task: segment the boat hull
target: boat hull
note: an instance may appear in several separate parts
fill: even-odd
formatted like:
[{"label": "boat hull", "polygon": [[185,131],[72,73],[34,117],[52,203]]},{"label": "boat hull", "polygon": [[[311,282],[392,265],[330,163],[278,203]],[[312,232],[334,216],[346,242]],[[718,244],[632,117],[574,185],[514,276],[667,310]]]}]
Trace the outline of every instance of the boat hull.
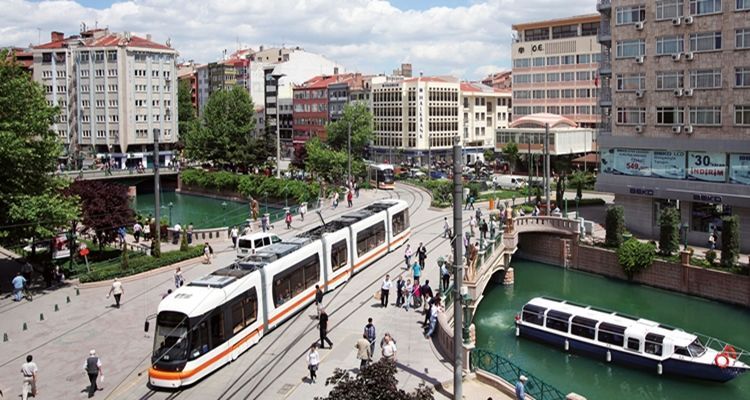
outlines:
[{"label": "boat hull", "polygon": [[567,339],[569,352],[587,356],[607,362],[607,354],[609,350],[611,363],[621,365],[648,370],[658,374],[658,366],[661,362],[663,374],[719,382],[726,382],[744,373],[745,369],[732,367],[720,368],[715,365],[710,365],[679,360],[670,358],[662,361],[656,360],[641,356],[640,353],[632,352],[599,346],[579,340],[552,333],[521,324],[516,324],[520,332],[520,336],[554,346],[564,350]]}]

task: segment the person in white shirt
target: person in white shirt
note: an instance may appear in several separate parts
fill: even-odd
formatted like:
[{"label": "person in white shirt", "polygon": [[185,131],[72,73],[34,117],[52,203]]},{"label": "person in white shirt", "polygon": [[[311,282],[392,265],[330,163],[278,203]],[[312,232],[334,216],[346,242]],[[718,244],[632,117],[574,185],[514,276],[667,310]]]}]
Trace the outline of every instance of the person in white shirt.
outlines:
[{"label": "person in white shirt", "polygon": [[27,400],[29,393],[32,397],[36,397],[37,393],[37,387],[36,389],[38,367],[33,361],[32,355],[27,355],[26,359],[26,363],[22,364],[21,370],[23,377],[22,399]]},{"label": "person in white shirt", "polygon": [[299,216],[300,214],[301,221],[304,221],[304,217],[307,212],[307,203],[305,202],[303,202],[300,206],[298,210]]},{"label": "person in white shirt", "polygon": [[239,231],[237,227],[238,226],[233,226],[230,232],[231,240],[232,238],[233,248],[236,248],[238,239]]},{"label": "person in white shirt", "polygon": [[396,362],[396,358],[397,350],[395,342],[388,332],[386,333],[383,340],[381,353],[383,357],[388,360]]},{"label": "person in white shirt", "polygon": [[179,268],[178,266],[174,274],[174,280],[175,286],[178,290],[184,283],[184,280],[180,266]]},{"label": "person in white shirt", "polygon": [[92,349],[89,354],[89,357],[84,361],[83,368],[89,377],[90,385],[88,389],[88,396],[89,398],[93,397],[95,393],[98,389],[96,381],[99,376],[101,376],[103,381],[102,364],[100,358],[96,355],[96,351]]},{"label": "person in white shirt", "polygon": [[178,223],[177,222],[174,226],[173,243],[174,244],[179,244],[180,239],[181,235],[182,228],[180,224]]},{"label": "person in white shirt", "polygon": [[113,282],[109,293],[107,296],[108,299],[113,294],[116,302],[115,307],[118,308],[120,307],[120,303],[121,297],[124,293],[124,290],[121,283],[118,278],[115,278]]},{"label": "person in white shirt", "polygon": [[313,344],[308,352],[307,357],[308,368],[310,372],[310,377],[311,383],[315,383],[316,377],[316,372],[319,366],[320,360],[319,354],[317,351],[317,344]]},{"label": "person in white shirt", "polygon": [[405,259],[405,265],[406,263],[405,269],[407,269],[408,270],[411,266],[411,258],[413,254],[411,249],[410,244],[407,243],[407,244],[404,255]]},{"label": "person in white shirt", "polygon": [[389,275],[387,274],[384,279],[381,286],[381,305],[382,307],[386,307],[388,306],[388,302],[389,292],[391,288],[392,284],[392,282],[390,279]]}]

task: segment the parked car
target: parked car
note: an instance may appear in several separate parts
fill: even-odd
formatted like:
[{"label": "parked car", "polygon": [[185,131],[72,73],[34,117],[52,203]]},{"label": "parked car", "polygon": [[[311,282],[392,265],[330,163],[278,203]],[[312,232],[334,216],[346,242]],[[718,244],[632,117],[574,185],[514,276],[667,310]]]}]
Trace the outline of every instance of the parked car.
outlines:
[{"label": "parked car", "polygon": [[497,187],[497,188],[509,190],[516,190],[522,188],[526,186],[526,180],[518,176],[510,175],[494,175],[492,178],[492,185]]}]

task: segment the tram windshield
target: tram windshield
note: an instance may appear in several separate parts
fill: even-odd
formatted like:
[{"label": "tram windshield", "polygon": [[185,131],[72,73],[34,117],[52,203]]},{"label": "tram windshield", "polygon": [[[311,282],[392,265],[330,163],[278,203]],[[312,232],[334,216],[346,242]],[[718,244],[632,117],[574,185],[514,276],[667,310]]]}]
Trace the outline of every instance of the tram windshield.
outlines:
[{"label": "tram windshield", "polygon": [[382,169],[377,172],[379,181],[385,183],[393,183],[394,181],[394,174],[392,169]]},{"label": "tram windshield", "polygon": [[159,361],[174,361],[187,359],[188,343],[187,339],[188,325],[188,319],[184,314],[175,312],[166,311],[158,314],[157,319],[154,345],[153,358],[154,362]]}]

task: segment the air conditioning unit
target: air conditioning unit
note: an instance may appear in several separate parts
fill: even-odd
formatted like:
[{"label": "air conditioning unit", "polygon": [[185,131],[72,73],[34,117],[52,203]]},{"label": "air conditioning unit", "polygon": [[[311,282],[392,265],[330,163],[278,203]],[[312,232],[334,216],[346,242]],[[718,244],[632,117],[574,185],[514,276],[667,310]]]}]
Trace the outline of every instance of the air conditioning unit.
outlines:
[{"label": "air conditioning unit", "polygon": [[685,97],[686,96],[689,97],[693,96],[693,90],[695,89],[689,88],[688,89],[684,89],[683,93]]},{"label": "air conditioning unit", "polygon": [[686,16],[684,19],[685,24],[688,25],[692,24],[693,22],[693,16]]},{"label": "air conditioning unit", "polygon": [[643,90],[636,90],[635,94],[636,98],[643,98],[645,93]]},{"label": "air conditioning unit", "polygon": [[638,125],[635,127],[635,131],[638,133],[642,133],[643,131],[643,127],[642,125]]},{"label": "air conditioning unit", "polygon": [[640,31],[644,29],[644,25],[645,21],[639,21],[641,22],[636,22],[635,25],[634,24],[636,30]]},{"label": "air conditioning unit", "polygon": [[638,56],[640,57],[636,57],[635,60],[637,64],[643,64],[645,60],[645,57],[643,56]]},{"label": "air conditioning unit", "polygon": [[672,54],[672,57],[673,61],[677,62],[680,61],[682,54],[683,53],[674,53],[676,54]]},{"label": "air conditioning unit", "polygon": [[695,60],[694,59],[694,53],[692,52],[687,52],[685,55],[685,59],[689,61]]},{"label": "air conditioning unit", "polygon": [[694,131],[694,129],[692,125],[688,125],[684,127],[686,128],[684,129],[686,134],[692,134]]},{"label": "air conditioning unit", "polygon": [[679,97],[683,96],[683,89],[674,89],[674,91],[673,93],[675,97]]},{"label": "air conditioning unit", "polygon": [[682,126],[680,125],[676,125],[672,126],[672,132],[675,134],[680,134],[682,131]]},{"label": "air conditioning unit", "polygon": [[673,26],[678,26],[680,25],[682,21],[680,17],[676,17],[672,19],[672,22]]}]

